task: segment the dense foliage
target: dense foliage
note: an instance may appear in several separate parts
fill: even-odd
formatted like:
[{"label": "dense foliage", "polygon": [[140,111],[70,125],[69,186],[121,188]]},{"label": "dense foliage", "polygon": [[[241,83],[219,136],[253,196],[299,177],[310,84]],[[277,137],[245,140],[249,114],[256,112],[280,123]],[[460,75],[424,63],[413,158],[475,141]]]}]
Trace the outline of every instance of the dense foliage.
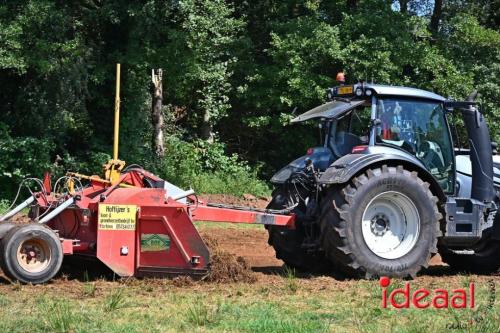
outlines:
[{"label": "dense foliage", "polygon": [[[233,193],[266,193],[265,186],[255,179],[256,172],[263,179],[317,140],[318,130],[306,125],[290,126],[286,124],[294,112],[304,111],[323,101],[325,88],[334,85],[335,74],[343,69],[351,82],[362,79],[388,84],[415,86],[456,98],[464,98],[474,89],[478,89],[495,138],[500,140],[500,2],[481,0],[408,1],[366,0],[295,1],[147,0],[137,1],[107,0],[50,1],[46,0],[11,0],[0,3],[0,196],[10,195],[19,180],[28,175],[40,176],[46,168],[58,173],[68,169],[97,173],[111,152],[115,63],[122,62],[122,116],[120,157],[130,163],[141,164],[183,186],[193,185],[204,191],[220,191],[231,183]],[[160,161],[151,154],[151,97],[150,76],[152,67],[164,70],[164,105],[167,157]]]}]

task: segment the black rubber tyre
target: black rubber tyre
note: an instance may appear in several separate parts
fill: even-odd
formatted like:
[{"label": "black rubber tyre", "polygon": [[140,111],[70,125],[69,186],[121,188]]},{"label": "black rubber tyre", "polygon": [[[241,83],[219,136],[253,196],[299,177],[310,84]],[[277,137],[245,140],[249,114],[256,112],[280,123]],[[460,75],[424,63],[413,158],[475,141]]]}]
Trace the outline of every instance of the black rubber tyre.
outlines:
[{"label": "black rubber tyre", "polygon": [[[330,260],[346,274],[353,277],[372,278],[383,276],[408,278],[414,278],[421,269],[428,266],[429,259],[437,252],[437,239],[441,234],[439,227],[439,222],[442,217],[438,210],[437,204],[438,200],[429,189],[429,184],[421,180],[416,172],[405,170],[402,166],[390,167],[384,165],[380,168],[368,169],[365,173],[353,178],[350,183],[342,187],[332,188],[322,203],[321,212],[322,243],[325,251]],[[365,210],[375,197],[388,192],[403,196],[413,203],[413,207],[418,213],[417,223],[419,227],[419,232],[413,245],[409,247],[408,252],[400,257],[387,259],[376,254],[368,246],[362,233],[362,220]]]},{"label": "black rubber tyre", "polygon": [[[476,245],[468,249],[468,253],[453,251],[443,244],[438,246],[442,261],[447,264],[453,269],[457,271],[472,273],[479,273],[486,274],[496,272],[500,270],[500,240],[495,240],[491,239],[494,227],[492,227],[483,231],[483,239]],[[494,225],[500,225],[500,212],[497,212],[495,218]]]},{"label": "black rubber tyre", "polygon": [[0,239],[4,238],[7,234],[12,228],[16,227],[16,224],[7,222],[0,222]]},{"label": "black rubber tyre", "polygon": [[458,253],[446,247],[442,246],[439,247],[439,251],[442,261],[450,266],[454,270],[462,272],[487,274],[499,271],[500,267],[500,241],[486,240],[474,248],[470,249],[471,253]]},{"label": "black rubber tyre", "polygon": [[61,243],[54,231],[42,225],[31,223],[17,227],[11,229],[2,240],[0,244],[1,267],[5,275],[11,279],[23,283],[41,284],[47,282],[57,274],[61,266],[63,258],[63,253]]},{"label": "black rubber tyre", "polygon": [[[322,252],[309,253],[306,249],[302,248],[302,244],[305,236],[303,228],[301,226],[300,221],[296,221],[296,229],[289,229],[277,226],[267,226],[269,237],[268,242],[275,250],[276,254],[276,258],[282,260],[288,266],[297,270],[305,272],[323,272],[331,269],[331,263]],[[285,208],[287,200],[286,195],[279,189],[273,193],[273,198],[267,208],[270,209],[281,209]]]}]

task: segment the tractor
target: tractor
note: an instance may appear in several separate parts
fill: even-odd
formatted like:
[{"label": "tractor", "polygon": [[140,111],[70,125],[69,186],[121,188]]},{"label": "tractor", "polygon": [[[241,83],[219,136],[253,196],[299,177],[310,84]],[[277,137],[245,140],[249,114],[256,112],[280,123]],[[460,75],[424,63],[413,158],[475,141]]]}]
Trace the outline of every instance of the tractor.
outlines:
[{"label": "tractor", "polygon": [[[500,218],[497,213],[500,182],[500,160],[495,156],[497,144],[491,141],[487,124],[475,100],[477,93],[473,93],[466,101],[450,100],[432,92],[408,87],[390,86],[361,82],[349,86],[342,82],[339,86],[327,89],[327,102],[294,118],[291,123],[318,121],[323,140],[321,146],[309,148],[306,155],[295,160],[274,174],[271,180],[275,188],[269,208],[291,210],[296,216],[295,229],[268,225],[269,244],[273,246],[277,257],[290,266],[306,271],[333,268],[350,277],[371,278],[383,276],[413,278],[424,268],[428,267],[430,259],[439,252],[443,261],[456,270],[488,272],[495,271],[500,267]],[[466,148],[461,147],[459,129],[467,133]],[[463,126],[459,126],[457,115],[461,115]]]}]

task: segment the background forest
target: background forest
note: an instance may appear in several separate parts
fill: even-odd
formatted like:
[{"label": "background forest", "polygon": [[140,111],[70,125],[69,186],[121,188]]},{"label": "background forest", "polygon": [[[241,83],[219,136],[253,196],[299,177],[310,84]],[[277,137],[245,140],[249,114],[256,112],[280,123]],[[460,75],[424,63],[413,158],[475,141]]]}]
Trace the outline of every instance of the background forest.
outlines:
[{"label": "background forest", "polygon": [[[482,108],[488,118],[493,137],[500,141],[500,0],[437,0],[411,1],[367,0],[293,1],[150,0],[146,1],[100,0],[51,1],[43,0],[4,0],[0,5],[0,198],[11,198],[21,179],[27,176],[41,177],[45,169],[59,174],[69,170],[100,174],[101,164],[111,157],[112,146],[115,63],[122,63],[122,105],[120,159],[143,166],[174,183],[185,187],[192,186],[199,192],[266,195],[270,192],[266,181],[277,169],[300,155],[318,140],[318,130],[312,125],[288,125],[291,117],[324,101],[326,88],[335,85],[335,74],[343,69],[350,83],[361,79],[387,84],[411,86],[431,90],[448,97],[465,98],[474,89],[479,90]],[[152,151],[151,73],[152,68],[163,68],[163,101],[165,156],[159,159]]]}]

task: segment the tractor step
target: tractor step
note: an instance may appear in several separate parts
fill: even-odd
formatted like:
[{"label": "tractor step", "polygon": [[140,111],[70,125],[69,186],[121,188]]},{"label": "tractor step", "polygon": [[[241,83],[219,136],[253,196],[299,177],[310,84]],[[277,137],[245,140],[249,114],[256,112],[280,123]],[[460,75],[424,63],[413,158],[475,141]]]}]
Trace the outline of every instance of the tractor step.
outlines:
[{"label": "tractor step", "polygon": [[474,199],[468,198],[455,198],[449,197],[445,206],[446,214],[446,231],[444,239],[449,245],[468,245],[476,242],[481,238],[483,230],[492,226],[493,218],[489,216],[485,219],[485,212],[487,212],[487,207],[484,203]]}]

